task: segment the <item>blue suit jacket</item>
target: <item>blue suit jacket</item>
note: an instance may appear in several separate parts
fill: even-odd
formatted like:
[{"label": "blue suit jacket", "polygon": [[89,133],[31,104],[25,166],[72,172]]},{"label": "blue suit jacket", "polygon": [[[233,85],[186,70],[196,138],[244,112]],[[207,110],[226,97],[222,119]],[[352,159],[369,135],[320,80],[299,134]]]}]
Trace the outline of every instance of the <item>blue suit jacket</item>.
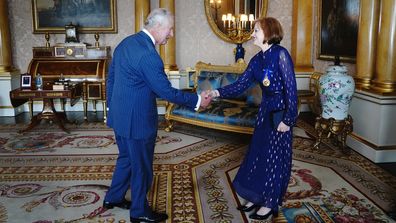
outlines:
[{"label": "blue suit jacket", "polygon": [[164,71],[164,65],[149,36],[145,32],[140,32],[124,39],[116,48],[113,55],[113,59],[109,69],[109,73],[107,79],[107,104],[109,109],[107,122],[108,126],[113,128],[116,134],[127,138],[140,139],[145,139],[156,136],[158,125],[158,117],[156,101],[157,96],[171,102],[184,105],[193,109],[197,105],[198,97],[196,94],[186,93],[172,87]]}]

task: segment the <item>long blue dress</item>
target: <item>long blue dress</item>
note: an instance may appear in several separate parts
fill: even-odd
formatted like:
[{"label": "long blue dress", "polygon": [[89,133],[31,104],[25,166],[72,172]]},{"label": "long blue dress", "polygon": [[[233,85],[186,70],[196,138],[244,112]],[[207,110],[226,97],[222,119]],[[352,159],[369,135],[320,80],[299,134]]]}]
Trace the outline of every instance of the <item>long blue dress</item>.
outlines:
[{"label": "long blue dress", "polygon": [[[262,90],[262,100],[260,104],[255,124],[255,127],[251,142],[245,157],[233,182],[234,190],[243,198],[258,205],[270,208],[277,212],[278,206],[282,206],[282,198],[286,192],[291,172],[292,154],[292,128],[288,131],[284,133],[278,132],[271,122],[270,113],[273,111],[285,110],[282,120],[285,124],[291,127],[295,124],[297,116],[297,93],[296,82],[293,63],[287,50],[280,45],[274,44],[268,50],[257,53],[251,60],[243,75],[234,83],[219,89],[220,98],[232,98],[238,96],[251,86],[255,82],[259,82]],[[266,75],[270,82],[269,86],[264,86],[262,82]]]}]

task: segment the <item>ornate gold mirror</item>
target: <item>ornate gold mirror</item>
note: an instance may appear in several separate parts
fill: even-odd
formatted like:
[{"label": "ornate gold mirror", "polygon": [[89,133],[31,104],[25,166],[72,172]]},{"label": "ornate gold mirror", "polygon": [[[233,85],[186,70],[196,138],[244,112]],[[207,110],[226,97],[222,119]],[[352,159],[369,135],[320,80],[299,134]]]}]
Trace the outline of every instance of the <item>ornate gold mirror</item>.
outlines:
[{"label": "ornate gold mirror", "polygon": [[205,0],[205,11],[207,19],[212,29],[218,37],[226,41],[232,43],[240,44],[250,39],[253,27],[252,26],[252,22],[257,18],[262,17],[266,15],[267,7],[267,0]]}]

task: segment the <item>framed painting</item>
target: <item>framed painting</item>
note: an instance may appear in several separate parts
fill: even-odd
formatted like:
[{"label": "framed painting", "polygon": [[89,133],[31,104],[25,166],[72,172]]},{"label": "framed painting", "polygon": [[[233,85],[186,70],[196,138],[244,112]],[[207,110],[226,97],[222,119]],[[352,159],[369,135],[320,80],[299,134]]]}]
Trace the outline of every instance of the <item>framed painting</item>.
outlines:
[{"label": "framed painting", "polygon": [[33,33],[65,33],[65,25],[72,23],[78,26],[78,31],[82,33],[94,33],[98,32],[103,33],[117,33],[116,0],[32,0],[33,29]]},{"label": "framed painting", "polygon": [[318,36],[317,38],[319,42],[318,59],[330,60],[334,60],[335,56],[339,56],[341,61],[351,62],[355,62],[356,60],[357,41],[360,9],[360,0],[319,0],[318,9],[319,25]]}]

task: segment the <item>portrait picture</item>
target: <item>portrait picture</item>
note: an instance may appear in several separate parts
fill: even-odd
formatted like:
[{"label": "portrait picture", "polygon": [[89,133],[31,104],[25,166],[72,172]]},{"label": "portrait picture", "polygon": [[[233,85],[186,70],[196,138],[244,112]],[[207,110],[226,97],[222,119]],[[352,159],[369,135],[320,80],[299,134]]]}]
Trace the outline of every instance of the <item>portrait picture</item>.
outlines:
[{"label": "portrait picture", "polygon": [[343,61],[355,62],[356,57],[359,17],[359,8],[360,4],[359,0],[319,0],[319,11],[319,44],[318,59],[333,60],[335,56],[339,56],[342,62]]},{"label": "portrait picture", "polygon": [[21,77],[21,88],[31,88],[32,83],[31,80],[31,75],[27,74],[22,74]]},{"label": "portrait picture", "polygon": [[117,33],[116,8],[116,0],[32,0],[33,28],[33,33],[43,33],[48,32],[57,33],[61,33],[65,32],[65,25],[72,23],[78,26],[78,31],[84,33],[93,33],[98,32],[113,33]]}]

